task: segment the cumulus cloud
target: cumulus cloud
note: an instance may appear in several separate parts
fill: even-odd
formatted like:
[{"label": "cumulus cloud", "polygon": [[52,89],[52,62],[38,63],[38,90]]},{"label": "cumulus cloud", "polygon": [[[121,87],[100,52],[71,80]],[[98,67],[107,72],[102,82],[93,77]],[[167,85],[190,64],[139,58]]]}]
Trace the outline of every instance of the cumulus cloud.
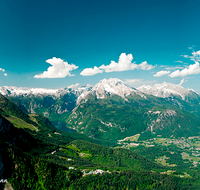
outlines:
[{"label": "cumulus cloud", "polygon": [[155,66],[149,65],[148,64],[146,61],[142,62],[141,64],[137,65],[137,69],[147,70],[151,70],[151,69],[155,68]]},{"label": "cumulus cloud", "polygon": [[97,67],[96,66],[93,68],[87,68],[83,70],[80,74],[80,75],[85,76],[91,76],[96,74],[101,73],[104,71],[102,70],[101,70]]},{"label": "cumulus cloud", "polygon": [[134,63],[132,63],[133,58],[132,54],[125,55],[127,54],[123,53],[122,53],[119,58],[118,63],[114,61],[110,61],[112,62],[110,64],[105,66],[106,65],[103,65],[98,68],[103,69],[104,69],[105,73],[106,72],[120,71],[133,70],[137,68],[137,65]]},{"label": "cumulus cloud", "polygon": [[72,88],[72,89],[76,88],[81,84],[77,83],[75,84],[71,84],[73,85],[68,86],[68,88]]},{"label": "cumulus cloud", "polygon": [[170,73],[170,71],[166,71],[162,70],[153,75],[155,77],[160,77],[166,75]]},{"label": "cumulus cloud", "polygon": [[186,68],[184,68],[181,70],[179,70],[179,69],[171,73],[169,76],[173,78],[176,77],[184,77],[190,75],[195,75],[200,73],[200,64],[199,66],[200,58],[200,49],[199,51],[193,52],[192,55],[193,56],[183,55],[183,57],[188,58],[189,58],[196,63],[192,64],[188,65],[190,66],[186,66]]},{"label": "cumulus cloud", "polygon": [[196,52],[194,52],[193,51],[192,56],[190,56],[191,60],[196,61],[200,61],[200,50]]},{"label": "cumulus cloud", "polygon": [[111,62],[109,65],[104,65],[104,64],[99,67],[99,68],[95,66],[94,69],[90,68],[88,68],[84,69],[81,73],[81,75],[85,76],[89,76],[94,75],[98,73],[107,72],[107,73],[110,72],[124,71],[137,69],[148,70],[152,69],[156,66],[150,65],[145,61],[140,64],[135,64],[135,62],[132,63],[133,58],[132,54],[127,54],[126,56],[126,53],[122,53],[119,58],[118,62],[112,61]]},{"label": "cumulus cloud", "polygon": [[107,72],[122,71],[138,69],[147,70],[153,69],[155,67],[151,65],[148,65],[146,61],[145,61],[138,65],[134,63],[132,63],[133,58],[132,54],[130,54],[126,55],[126,53],[122,53],[119,58],[118,63],[114,61],[110,61],[112,62],[110,64],[105,66],[105,65],[100,66],[99,68],[105,70],[103,71]]},{"label": "cumulus cloud", "polygon": [[199,62],[195,62],[195,64],[188,65],[190,66],[187,68],[182,69],[184,70],[177,70],[171,73],[169,76],[173,78],[176,77],[184,77],[188,75],[192,75],[199,74],[200,72],[200,67]]},{"label": "cumulus cloud", "polygon": [[54,57],[51,59],[49,59],[45,61],[51,65],[52,66],[48,67],[47,71],[45,71],[42,73],[34,76],[34,78],[63,78],[67,76],[75,76],[69,72],[78,68],[79,67],[73,64],[68,64],[68,62],[64,62],[63,60],[59,58]]}]

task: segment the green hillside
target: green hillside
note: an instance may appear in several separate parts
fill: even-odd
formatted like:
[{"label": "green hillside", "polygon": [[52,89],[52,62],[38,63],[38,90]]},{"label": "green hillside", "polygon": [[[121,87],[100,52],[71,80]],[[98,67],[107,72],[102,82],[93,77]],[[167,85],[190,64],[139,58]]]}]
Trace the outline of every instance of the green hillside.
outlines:
[{"label": "green hillside", "polygon": [[[36,189],[51,190],[58,189],[62,190],[67,189],[131,189],[170,189],[192,189],[192,185],[186,180],[166,175],[162,175],[156,172],[138,171],[128,170],[120,172],[116,172],[106,173],[103,175],[88,175],[84,177],[80,170],[69,170],[67,167],[49,162],[41,158],[32,156],[29,154],[23,152],[13,146],[8,144],[1,140],[1,146],[4,146],[3,155],[3,159],[6,159],[6,165],[5,169],[10,172],[6,172],[3,177],[9,180],[9,184],[5,184],[15,189],[20,189],[24,190],[31,189]],[[3,183],[0,187],[4,188],[3,187]]]},{"label": "green hillside", "polygon": [[171,102],[177,107],[185,111],[196,114],[196,115],[200,116],[200,96],[198,96],[193,93],[194,94],[187,94],[189,95],[185,97],[185,99],[184,101],[181,97],[177,96],[165,98],[166,100]]},{"label": "green hillside", "polygon": [[[1,184],[1,189],[5,185],[14,189],[42,189],[46,190],[55,189],[82,189],[86,188],[94,189],[97,187],[100,189],[109,187],[121,189],[127,188],[132,189],[138,188],[139,189],[150,189],[170,187],[180,189],[185,186],[189,190],[191,186],[191,182],[174,176],[161,175],[160,171],[167,170],[167,167],[158,164],[128,149],[116,148],[109,148],[101,145],[93,144],[101,142],[89,138],[81,134],[75,133],[68,133],[62,132],[57,129],[43,116],[36,114],[28,115],[22,111],[10,101],[2,96],[0,122],[1,120],[0,141],[0,158],[2,165],[0,172],[1,179],[7,179],[9,183]],[[103,175],[97,174],[93,174],[96,170],[100,169],[106,173]],[[70,167],[75,169],[69,170]],[[149,176],[147,181],[146,176]]]},{"label": "green hillside", "polygon": [[10,144],[8,144],[4,141],[0,140],[1,146],[1,157],[3,164],[5,172],[3,174],[3,179],[7,179],[9,183],[13,189],[20,189],[24,190],[31,189],[46,189],[44,190],[53,189],[65,189],[69,186],[69,182],[66,177],[67,171],[68,173],[68,168],[60,165],[49,162],[39,157],[36,157],[26,153],[15,147]]},{"label": "green hillside", "polygon": [[9,121],[16,127],[19,128],[23,128],[30,129],[30,133],[32,134],[38,139],[48,143],[50,142],[54,144],[55,140],[60,142],[60,144],[65,144],[70,142],[76,139],[84,140],[95,143],[99,144],[103,144],[108,146],[112,146],[116,144],[115,143],[111,141],[106,140],[104,141],[100,141],[92,139],[88,137],[83,134],[75,133],[76,132],[71,133],[63,132],[62,135],[58,135],[62,132],[59,129],[55,128],[47,118],[40,114],[28,114],[26,113],[8,99],[1,95],[0,96],[0,114],[6,118]]},{"label": "green hillside", "polygon": [[94,96],[90,95],[85,103],[83,100],[73,111],[69,117],[66,121],[68,125],[67,126],[72,128],[90,137],[97,139],[102,139],[117,140],[140,133],[147,132],[158,135],[169,136],[173,135],[177,137],[186,136],[198,135],[200,131],[200,118],[195,115],[181,110],[177,108],[171,103],[162,98],[158,98],[153,96],[147,96],[147,98],[143,98],[138,95],[129,96],[127,101],[118,96],[109,97],[105,99],[95,99]]},{"label": "green hillside", "polygon": [[69,144],[72,146],[71,148],[75,149],[78,154],[82,154],[80,153],[86,154],[82,157],[89,155],[87,159],[96,164],[100,164],[101,166],[113,168],[119,167],[117,168],[121,169],[132,169],[140,171],[143,170],[162,169],[164,168],[160,165],[158,165],[142,156],[128,149],[116,148],[112,149],[104,146],[94,144],[84,141],[73,141]]},{"label": "green hillside", "polygon": [[11,101],[15,103],[16,105],[29,113],[35,113],[43,115],[49,119],[54,122],[55,126],[58,127],[58,122],[64,122],[67,118],[69,114],[73,109],[74,108],[76,103],[75,102],[76,98],[74,94],[70,93],[65,95],[57,97],[53,95],[43,95],[45,96],[39,95],[33,95],[22,97],[21,96],[17,97],[8,97]]},{"label": "green hillside", "polygon": [[89,189],[93,190],[98,189],[121,189],[126,190],[124,189],[136,190],[134,189],[143,190],[170,190],[168,189],[186,190],[193,189],[192,185],[187,183],[186,180],[183,180],[166,175],[162,175],[157,173],[143,171],[145,172],[139,172],[131,170],[127,170],[129,171],[125,171],[118,173],[118,172],[111,174],[107,173],[103,175],[97,175],[95,176],[89,175],[83,178],[81,178],[70,185],[70,190],[80,190]]}]

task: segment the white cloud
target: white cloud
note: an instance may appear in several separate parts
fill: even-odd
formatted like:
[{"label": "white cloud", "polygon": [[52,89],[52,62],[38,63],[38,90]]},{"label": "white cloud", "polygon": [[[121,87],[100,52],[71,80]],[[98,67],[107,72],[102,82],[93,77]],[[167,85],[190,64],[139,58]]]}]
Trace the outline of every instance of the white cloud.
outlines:
[{"label": "white cloud", "polygon": [[[5,72],[5,69],[1,68],[0,67],[0,71]],[[7,73],[3,73],[4,76],[7,76]]]},{"label": "white cloud", "polygon": [[191,60],[196,61],[200,61],[200,50],[196,52],[194,52],[193,51],[192,56],[190,56]]},{"label": "white cloud", "polygon": [[146,61],[142,62],[141,64],[137,65],[137,69],[147,70],[151,70],[151,69],[155,68],[155,66],[149,65],[148,64]]},{"label": "white cloud", "polygon": [[136,88],[137,87],[141,86],[142,85],[146,85],[144,84],[148,85],[152,85],[156,83],[157,81],[156,80],[152,81],[145,81],[142,79],[125,79],[124,82],[125,80],[125,84],[127,84]]},{"label": "white cloud", "polygon": [[179,69],[183,69],[185,68],[181,66],[178,66],[174,67],[167,67],[164,69],[171,70]]},{"label": "white cloud", "polygon": [[45,61],[51,65],[52,66],[48,67],[47,71],[45,71],[42,73],[38,75],[35,75],[34,78],[63,78],[67,76],[75,76],[69,72],[78,68],[79,67],[73,64],[68,64],[68,62],[64,62],[63,60],[59,58],[54,57],[51,59],[49,59]]},{"label": "white cloud", "polygon": [[183,61],[179,61],[181,60],[177,61],[175,61],[173,62],[183,63]]},{"label": "white cloud", "polygon": [[176,66],[174,67],[167,67],[164,69],[169,70],[182,69],[185,67],[181,66]]},{"label": "white cloud", "polygon": [[160,65],[161,69],[163,67],[166,67],[166,65]]},{"label": "white cloud", "polygon": [[101,70],[97,67],[96,66],[93,68],[87,68],[83,70],[80,74],[80,75],[85,76],[91,76],[96,74],[101,73],[104,71],[102,70]]},{"label": "white cloud", "polygon": [[170,74],[169,76],[173,78],[176,77],[184,77],[188,75],[193,75],[198,74],[200,73],[200,69],[199,62],[195,62],[195,64],[193,64],[189,65],[189,66],[188,68],[184,68],[184,69],[180,71],[181,70],[177,70]]},{"label": "white cloud", "polygon": [[195,46],[196,45],[192,45],[188,47],[188,49],[193,50]]},{"label": "white cloud", "polygon": [[200,54],[200,50],[196,52],[193,52],[192,55],[194,56],[198,56],[199,58]]},{"label": "white cloud", "polygon": [[111,61],[111,63],[110,64],[105,66],[106,65],[103,65],[98,68],[103,69],[104,69],[105,73],[106,72],[120,71],[133,70],[137,68],[137,66],[135,63],[131,63],[133,59],[133,58],[132,54],[125,55],[127,54],[123,53],[122,53],[119,58],[118,63],[114,62],[116,61]]},{"label": "white cloud", "polygon": [[[172,70],[179,69],[183,69],[185,67],[181,66],[178,66],[170,67],[166,65],[162,65],[159,67],[163,68],[163,67],[167,70]],[[177,60],[177,62],[178,62],[178,61]]]},{"label": "white cloud", "polygon": [[183,78],[179,84],[180,86],[184,83],[188,81],[184,79]]},{"label": "white cloud", "polygon": [[106,72],[123,71],[132,70],[136,69],[149,70],[154,68],[154,66],[150,65],[148,65],[146,61],[145,61],[138,65],[134,63],[132,63],[133,58],[132,54],[130,54],[126,55],[126,53],[122,53],[119,58],[118,63],[114,62],[116,61],[111,61],[111,63],[110,64],[105,66],[106,65],[101,65],[99,68],[104,70]]},{"label": "white cloud", "polygon": [[72,88],[73,89],[79,86],[81,84],[77,83],[75,84],[71,84],[73,85],[68,86],[68,88]]},{"label": "white cloud", "polygon": [[132,63],[133,58],[132,54],[130,54],[126,55],[126,53],[122,53],[119,58],[118,62],[112,61],[111,62],[109,65],[104,65],[104,64],[99,67],[99,68],[95,66],[94,69],[90,68],[87,68],[83,70],[80,74],[84,76],[89,76],[97,74],[97,73],[110,72],[124,71],[137,69],[148,70],[153,69],[155,66],[150,65],[145,61],[138,65],[134,63]]},{"label": "white cloud", "polygon": [[177,70],[171,73],[169,76],[173,78],[176,77],[184,77],[190,75],[195,75],[200,73],[200,64],[199,66],[200,58],[200,50],[196,52],[194,52],[193,51],[192,56],[184,55],[184,57],[189,58],[196,63],[194,64],[192,64],[181,70]]},{"label": "white cloud", "polygon": [[170,71],[166,71],[162,70],[153,75],[155,77],[160,77],[166,75],[170,73]]},{"label": "white cloud", "polygon": [[187,55],[179,55],[185,58],[189,58],[189,56]]},{"label": "white cloud", "polygon": [[0,68],[0,71],[5,72],[5,69]]}]

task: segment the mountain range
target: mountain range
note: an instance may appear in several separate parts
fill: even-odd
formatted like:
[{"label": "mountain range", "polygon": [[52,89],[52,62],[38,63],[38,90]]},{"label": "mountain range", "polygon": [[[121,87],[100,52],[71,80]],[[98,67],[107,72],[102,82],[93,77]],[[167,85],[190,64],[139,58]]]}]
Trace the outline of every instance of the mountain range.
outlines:
[{"label": "mountain range", "polygon": [[[156,171],[166,169],[164,167],[130,150],[118,148],[113,149],[100,145],[103,141],[97,141],[84,135],[76,133],[69,133],[63,132],[55,128],[46,118],[41,115],[35,114],[27,114],[4,96],[0,94],[0,181],[1,179],[0,188],[5,190],[10,189],[42,189],[46,190],[61,189],[77,189],[77,183],[81,186],[86,182],[83,188],[92,187],[88,180],[90,179],[94,181],[93,188],[97,185],[102,188],[106,187],[119,188],[129,187],[131,190],[136,186],[140,187],[140,182],[145,180],[145,176],[148,174],[153,181],[146,183],[141,187],[152,186],[158,186],[159,184],[163,187],[167,185],[160,184],[159,180],[166,181],[164,182],[172,187],[177,187],[173,177],[163,176]],[[105,172],[105,177],[120,182],[119,184],[113,183],[108,186],[104,183],[99,175],[95,176],[90,174],[91,172],[95,173],[95,170]],[[138,175],[139,183],[132,175]],[[90,176],[82,177],[87,171]],[[117,170],[123,171],[119,176]],[[177,184],[182,185],[179,179]],[[155,172],[151,172],[152,168]],[[129,174],[131,172],[131,177]]]},{"label": "mountain range", "polygon": [[[76,89],[66,88],[56,90],[19,88],[13,87],[1,87],[0,102],[0,180],[6,179],[5,183],[0,183],[0,189],[82,189],[110,189],[194,189],[198,189],[200,182],[198,159],[198,141],[193,141],[200,135],[200,116],[198,110],[199,94],[191,90],[183,89],[180,85],[179,88],[172,84],[161,84],[162,88],[158,86],[148,92],[144,90],[144,86],[137,89],[129,86],[119,79],[110,78],[102,80],[94,86],[86,85]],[[189,142],[193,147],[182,150],[171,143],[182,142],[181,147],[188,147]],[[156,91],[157,88],[163,91],[153,95],[150,91]],[[154,153],[157,157],[149,153],[149,146]],[[163,146],[155,144],[163,142]],[[169,94],[163,93],[168,89]],[[99,172],[104,175],[95,175]],[[187,111],[187,106],[192,108]],[[184,139],[189,139],[187,144]],[[191,163],[191,159],[196,160]],[[134,147],[139,145],[138,149]],[[149,144],[154,140],[153,144]]]},{"label": "mountain range", "polygon": [[[6,86],[0,87],[0,93],[7,97],[19,99],[21,102],[23,98],[27,99],[21,104],[26,106],[25,107],[29,113],[37,112],[37,108],[43,108],[41,112],[48,117],[51,114],[48,109],[53,110],[59,114],[72,111],[77,104],[89,94],[93,94],[99,99],[103,99],[107,97],[107,95],[116,95],[124,98],[129,95],[135,93],[145,98],[145,94],[153,95],[153,96],[165,98],[172,102],[181,108],[182,106],[179,101],[183,102],[183,101],[191,104],[194,106],[196,106],[192,104],[200,105],[200,94],[192,89],[185,89],[179,83],[178,85],[165,82],[161,84],[155,84],[154,86],[146,85],[141,86],[136,89],[129,86],[122,81],[118,79],[114,78],[109,79],[104,79],[102,80],[94,86],[89,85],[89,84],[82,86],[74,88],[69,87],[58,89],[31,88],[17,87],[10,87]],[[48,108],[53,105],[57,105],[53,108]],[[25,104],[29,101],[30,105]],[[41,103],[37,102],[41,100]]]},{"label": "mountain range", "polygon": [[192,112],[199,114],[200,114],[200,93],[197,92],[192,89],[186,89],[181,86],[181,84],[176,85],[174,84],[163,82],[165,83],[160,84],[156,84],[153,86],[148,85],[144,85],[138,88],[137,89],[144,93],[151,95],[153,95],[157,97],[161,97],[166,99],[170,101],[175,105],[180,108],[187,111]]},{"label": "mountain range", "polygon": [[122,81],[116,78],[111,78],[102,80],[94,86],[88,85],[79,87],[75,89],[71,88],[64,88],[55,90],[49,89],[34,89],[10,87],[1,87],[0,92],[11,100],[27,113],[36,113],[41,114],[49,118],[53,125],[64,131],[77,131],[95,139],[116,140],[140,133],[141,137],[150,132],[157,135],[169,136],[173,135],[178,137],[199,134],[200,112],[200,94],[192,90],[183,88],[180,84],[178,85],[168,83],[158,84],[152,86],[142,86],[137,89],[129,86]]}]

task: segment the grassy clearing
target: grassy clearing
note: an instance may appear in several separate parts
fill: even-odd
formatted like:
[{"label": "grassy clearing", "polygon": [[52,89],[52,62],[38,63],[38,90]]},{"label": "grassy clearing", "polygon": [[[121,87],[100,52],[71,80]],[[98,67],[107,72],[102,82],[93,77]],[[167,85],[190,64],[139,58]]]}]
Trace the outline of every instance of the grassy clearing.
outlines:
[{"label": "grassy clearing", "polygon": [[194,141],[196,142],[190,144],[193,146],[195,146],[195,148],[200,148],[200,141]]},{"label": "grassy clearing", "polygon": [[66,148],[71,149],[77,152],[79,152],[81,150],[77,148],[73,145],[67,145]]},{"label": "grassy clearing", "polygon": [[17,117],[13,116],[10,116],[5,118],[12,123],[15,127],[20,128],[28,128],[32,130],[35,130],[37,133],[38,129],[38,128],[33,125],[32,125]]},{"label": "grassy clearing", "polygon": [[154,160],[164,166],[174,167],[177,165],[175,164],[170,164],[165,161],[170,158],[166,157],[166,155],[162,156]]},{"label": "grassy clearing", "polygon": [[36,123],[38,124],[37,120],[36,120],[35,116],[39,116],[36,114],[29,114],[30,120],[31,120]]},{"label": "grassy clearing", "polygon": [[182,159],[189,159],[187,160],[192,161],[199,162],[200,160],[200,158],[199,157],[191,156],[185,152],[184,152],[180,155],[182,155]]},{"label": "grassy clearing", "polygon": [[80,157],[89,158],[93,156],[91,154],[81,152],[80,154],[79,152],[79,154]]},{"label": "grassy clearing", "polygon": [[169,139],[163,138],[157,138],[153,141],[157,144],[161,144],[167,146],[171,145],[165,141]]},{"label": "grassy clearing", "polygon": [[140,134],[136,134],[136,135],[124,138],[125,139],[119,140],[118,139],[119,142],[128,141],[138,141],[138,140],[140,136]]},{"label": "grassy clearing", "polygon": [[168,170],[164,172],[160,172],[161,174],[165,174],[170,175],[174,173],[175,172],[177,171],[175,170]]},{"label": "grassy clearing", "polygon": [[133,136],[126,139],[127,140],[134,141],[138,141],[138,139],[140,136],[140,134],[137,134]]},{"label": "grassy clearing", "polygon": [[64,151],[63,152],[70,156],[76,157],[77,155],[77,153],[73,152],[68,149],[65,149],[61,148],[60,151]]}]

